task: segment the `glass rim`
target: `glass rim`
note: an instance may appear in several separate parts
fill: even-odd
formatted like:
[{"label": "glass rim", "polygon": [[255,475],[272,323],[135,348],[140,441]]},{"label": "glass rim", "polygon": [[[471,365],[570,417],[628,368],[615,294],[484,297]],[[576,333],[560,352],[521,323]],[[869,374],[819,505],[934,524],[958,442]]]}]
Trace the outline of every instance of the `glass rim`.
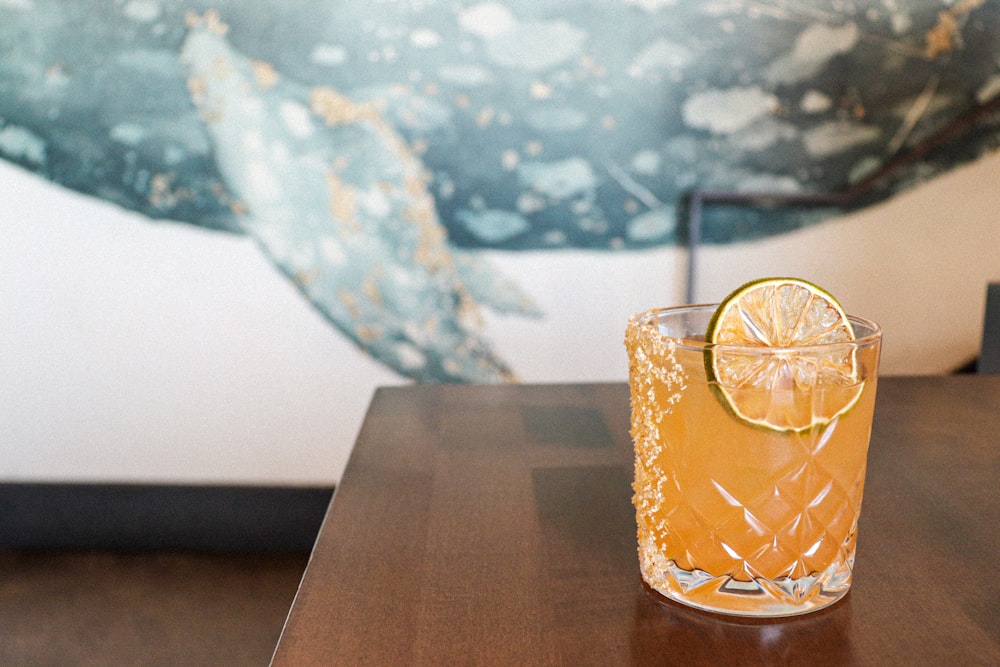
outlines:
[{"label": "glass rim", "polygon": [[[883,331],[879,324],[865,317],[847,314],[847,318],[852,324],[857,323],[868,329],[869,333],[851,340],[776,347],[769,347],[761,345],[740,345],[724,343],[711,343],[707,341],[668,335],[661,332],[658,326],[654,329],[659,336],[670,341],[682,349],[699,350],[722,348],[727,350],[742,351],[756,355],[827,349],[839,346],[864,347],[881,340]],[[648,327],[660,314],[681,313],[687,311],[715,311],[719,304],[704,303],[677,306],[655,307],[637,314],[632,319],[635,326]]]}]

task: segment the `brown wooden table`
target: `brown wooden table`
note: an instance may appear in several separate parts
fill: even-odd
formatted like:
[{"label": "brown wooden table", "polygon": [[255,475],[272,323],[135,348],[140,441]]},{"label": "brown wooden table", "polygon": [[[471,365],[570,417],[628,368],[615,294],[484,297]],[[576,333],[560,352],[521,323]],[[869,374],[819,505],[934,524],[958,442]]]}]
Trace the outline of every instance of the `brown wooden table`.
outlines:
[{"label": "brown wooden table", "polygon": [[480,386],[432,385],[378,389],[324,523],[276,651],[273,665],[759,665],[999,665],[1000,657],[1000,375],[885,378],[880,384],[852,592],[827,610],[785,620],[745,620],[703,613],[664,600],[644,587],[638,572],[630,486],[632,470],[628,396],[625,384]]}]

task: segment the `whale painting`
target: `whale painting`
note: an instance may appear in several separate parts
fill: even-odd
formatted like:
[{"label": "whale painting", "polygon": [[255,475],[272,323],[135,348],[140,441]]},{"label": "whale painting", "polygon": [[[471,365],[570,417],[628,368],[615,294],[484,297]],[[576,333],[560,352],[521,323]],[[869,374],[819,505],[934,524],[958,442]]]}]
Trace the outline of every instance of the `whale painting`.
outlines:
[{"label": "whale painting", "polygon": [[879,181],[864,198],[837,206],[766,208],[718,206],[704,212],[701,241],[723,244],[779,234],[822,222],[852,206],[867,206],[995,150],[1000,143],[1000,0],[705,0],[512,0],[479,2],[456,0],[0,0],[0,157],[47,180],[157,220],[246,235],[315,308],[362,351],[403,376],[419,381],[500,382],[518,377],[484,330],[481,308],[523,317],[545,317],[518,276],[503,276],[479,251],[556,252],[569,248],[621,254],[686,241],[682,201],[695,190],[801,196],[839,192],[863,181],[977,109],[993,109]]}]

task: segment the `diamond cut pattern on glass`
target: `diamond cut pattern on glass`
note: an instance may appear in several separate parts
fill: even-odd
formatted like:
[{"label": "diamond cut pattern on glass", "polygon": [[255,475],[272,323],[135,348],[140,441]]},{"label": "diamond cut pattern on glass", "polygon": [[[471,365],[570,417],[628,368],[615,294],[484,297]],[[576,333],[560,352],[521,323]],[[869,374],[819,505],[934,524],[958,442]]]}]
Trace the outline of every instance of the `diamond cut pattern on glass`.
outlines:
[{"label": "diamond cut pattern on glass", "polygon": [[817,575],[834,564],[848,561],[854,540],[855,520],[863,479],[863,470],[857,479],[839,479],[824,465],[825,443],[837,424],[836,420],[812,433],[789,437],[789,445],[804,450],[790,455],[788,468],[772,471],[752,495],[740,498],[738,489],[732,490],[719,478],[706,480],[714,494],[696,494],[702,498],[698,507],[685,501],[686,494],[674,484],[667,484],[673,497],[667,500],[667,538],[687,545],[685,555],[676,565],[690,571],[698,563],[725,563],[725,571],[709,573],[715,575],[727,574],[739,580],[795,578],[799,579]]}]

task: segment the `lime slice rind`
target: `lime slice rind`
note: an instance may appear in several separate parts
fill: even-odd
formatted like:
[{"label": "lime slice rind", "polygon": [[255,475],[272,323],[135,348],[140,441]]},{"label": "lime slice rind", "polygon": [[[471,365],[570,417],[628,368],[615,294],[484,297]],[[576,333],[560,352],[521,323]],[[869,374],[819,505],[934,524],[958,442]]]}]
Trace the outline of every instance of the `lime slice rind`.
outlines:
[{"label": "lime slice rind", "polygon": [[805,433],[817,427],[827,426],[846,414],[858,403],[865,387],[866,382],[862,381],[852,387],[849,399],[842,403],[842,407],[832,415],[814,415],[808,423],[801,423],[784,425],[776,424],[773,418],[757,417],[741,412],[737,406],[742,402],[738,393],[733,392],[717,384],[709,385],[719,400],[734,417],[747,424],[767,431],[791,433]]},{"label": "lime slice rind", "polygon": [[859,400],[865,385],[860,379],[854,330],[847,315],[834,297],[814,284],[795,278],[769,278],[750,282],[737,289],[719,304],[709,323],[706,334],[705,365],[709,382],[716,396],[736,418],[750,425],[777,432],[803,432],[832,422],[848,412]]}]

